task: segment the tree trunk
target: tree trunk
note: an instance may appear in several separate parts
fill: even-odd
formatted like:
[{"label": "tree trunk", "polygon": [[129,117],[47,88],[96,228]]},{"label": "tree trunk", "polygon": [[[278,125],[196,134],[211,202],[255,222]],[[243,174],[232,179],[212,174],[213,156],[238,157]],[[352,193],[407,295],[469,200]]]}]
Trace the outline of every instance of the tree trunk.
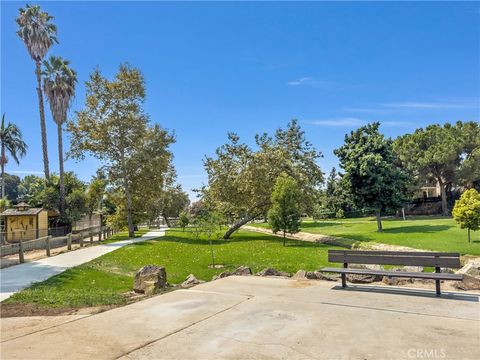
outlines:
[{"label": "tree trunk", "polygon": [[36,60],[37,91],[38,98],[39,104],[40,122],[41,132],[42,146],[44,169],[44,173],[47,184],[48,184],[50,180],[49,175],[49,165],[48,156],[47,139],[45,118],[44,105],[42,89],[41,84],[41,62]]},{"label": "tree trunk", "polygon": [[448,216],[447,198],[446,194],[445,185],[442,180],[442,179],[439,178],[438,180],[440,188],[441,194],[441,195],[442,215],[447,216]]},{"label": "tree trunk", "polygon": [[164,214],[163,216],[166,224],[168,228],[169,226],[170,228],[170,223],[167,216]]},{"label": "tree trunk", "polygon": [[135,236],[133,220],[132,207],[132,202],[131,195],[129,190],[128,181],[125,175],[124,180],[125,194],[127,202],[127,217],[128,231],[129,237],[133,238]]},{"label": "tree trunk", "polygon": [[59,176],[60,198],[60,208],[59,210],[61,219],[65,219],[65,193],[64,174],[64,170],[63,147],[63,142],[62,125],[57,123],[58,143],[59,168]]},{"label": "tree trunk", "polygon": [[4,178],[5,174],[5,163],[6,159],[5,154],[5,146],[2,142],[1,151],[1,160],[0,158],[1,164],[1,178],[2,176],[1,184],[2,190],[1,195],[3,200],[5,197],[5,182]]},{"label": "tree trunk", "polygon": [[381,210],[378,209],[376,212],[377,228],[377,232],[381,232],[383,231],[381,219]]},{"label": "tree trunk", "polygon": [[209,235],[209,240],[211,252],[212,262],[212,267],[215,268],[215,261],[214,254],[213,245],[211,239],[211,238]]},{"label": "tree trunk", "polygon": [[470,233],[470,228],[468,228],[468,240],[469,244],[471,240]]},{"label": "tree trunk", "polygon": [[287,232],[283,231],[283,245],[285,248],[286,244],[286,233]]},{"label": "tree trunk", "polygon": [[223,237],[223,239],[229,239],[232,234],[239,229],[239,228],[255,218],[255,216],[251,216],[251,215],[243,218],[239,221],[231,226],[225,233]]}]

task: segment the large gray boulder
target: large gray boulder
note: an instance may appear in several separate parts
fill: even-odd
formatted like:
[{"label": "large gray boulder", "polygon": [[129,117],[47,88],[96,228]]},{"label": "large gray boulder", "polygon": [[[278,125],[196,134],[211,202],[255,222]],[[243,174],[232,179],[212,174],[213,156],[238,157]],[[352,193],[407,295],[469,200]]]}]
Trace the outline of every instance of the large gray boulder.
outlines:
[{"label": "large gray boulder", "polygon": [[232,275],[232,273],[228,271],[226,271],[219,274],[220,275],[215,275],[212,277],[212,281],[227,277]]},{"label": "large gray boulder", "polygon": [[146,265],[136,272],[134,280],[134,286],[133,290],[138,293],[145,293],[148,289],[148,293],[154,293],[157,289],[165,287],[167,284],[167,277],[165,268],[160,266],[152,265]]},{"label": "large gray boulder", "polygon": [[480,260],[475,260],[469,262],[463,267],[456,272],[463,275],[463,281],[459,281],[454,284],[456,288],[464,290],[480,290]]}]

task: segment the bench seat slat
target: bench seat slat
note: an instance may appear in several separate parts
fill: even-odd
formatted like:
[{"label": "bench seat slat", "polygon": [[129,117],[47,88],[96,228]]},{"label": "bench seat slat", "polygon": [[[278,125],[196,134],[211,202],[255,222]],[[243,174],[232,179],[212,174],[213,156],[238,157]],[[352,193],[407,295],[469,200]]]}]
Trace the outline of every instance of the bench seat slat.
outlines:
[{"label": "bench seat slat", "polygon": [[360,254],[350,253],[352,254],[333,253],[329,252],[328,257],[329,262],[351,263],[362,264],[396,265],[417,266],[445,267],[456,268],[460,267],[460,257],[455,257],[416,256],[412,255],[408,256],[386,255]]},{"label": "bench seat slat", "polygon": [[393,271],[377,270],[364,269],[342,268],[334,268],[327,267],[319,270],[321,272],[326,272],[346,274],[370,275],[374,275],[394,277],[399,277],[418,278],[440,280],[455,280],[459,281],[463,280],[463,275],[459,274],[437,273],[410,272]]},{"label": "bench seat slat", "polygon": [[404,251],[384,251],[362,250],[329,250],[329,253],[334,254],[340,254],[357,255],[355,254],[364,255],[387,255],[404,256],[429,257],[433,256],[446,257],[460,257],[460,253],[450,252],[438,252]]}]

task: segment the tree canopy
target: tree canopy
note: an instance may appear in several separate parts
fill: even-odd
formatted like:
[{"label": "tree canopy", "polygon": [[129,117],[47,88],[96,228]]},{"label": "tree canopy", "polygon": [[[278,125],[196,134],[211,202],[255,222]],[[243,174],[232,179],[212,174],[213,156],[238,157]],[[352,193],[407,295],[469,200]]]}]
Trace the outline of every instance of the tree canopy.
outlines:
[{"label": "tree canopy", "polygon": [[467,189],[462,195],[459,200],[456,201],[452,213],[454,220],[459,224],[462,229],[467,228],[468,230],[468,240],[470,243],[470,230],[476,231],[476,230],[480,229],[480,193],[474,189]]},{"label": "tree canopy", "polygon": [[407,180],[407,176],[398,165],[392,147],[392,140],[383,136],[379,131],[380,123],[376,122],[362,127],[345,136],[344,145],[333,152],[339,159],[341,166],[344,170],[343,183],[352,196],[352,200],[358,208],[369,208],[375,210],[377,218],[378,231],[382,231],[381,216],[381,211],[388,208],[396,208],[402,205],[406,199],[405,196]]},{"label": "tree canopy", "polygon": [[271,205],[271,195],[277,178],[283,172],[294,178],[301,190],[303,210],[310,211],[318,201],[318,190],[323,181],[323,174],[317,162],[321,155],[305,137],[305,133],[301,129],[296,120],[292,120],[285,129],[278,129],[273,135],[263,134],[255,136],[255,149],[241,142],[239,136],[233,133],[228,133],[228,142],[217,149],[214,157],[205,157],[204,166],[208,176],[208,184],[201,191],[201,195],[208,206],[221,211],[232,225],[223,236],[228,239],[232,233],[252,219],[259,216],[266,216],[267,212]]}]

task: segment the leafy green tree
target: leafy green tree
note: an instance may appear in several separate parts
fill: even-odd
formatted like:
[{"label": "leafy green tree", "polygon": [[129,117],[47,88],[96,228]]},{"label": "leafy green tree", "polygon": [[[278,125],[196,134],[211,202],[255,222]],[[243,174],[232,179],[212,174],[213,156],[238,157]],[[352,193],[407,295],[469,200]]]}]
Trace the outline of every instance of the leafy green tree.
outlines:
[{"label": "leafy green tree", "polygon": [[456,177],[455,182],[458,186],[477,187],[477,190],[480,190],[480,124],[477,122],[470,121],[472,122],[457,122],[455,126],[456,136],[457,142],[461,144],[460,165]]},{"label": "leafy green tree", "polygon": [[165,220],[168,226],[170,226],[168,218],[175,217],[179,217],[182,211],[186,209],[190,203],[189,199],[188,194],[183,191],[180,185],[176,185],[174,186],[170,186],[165,189],[162,199],[163,199],[163,204],[162,213]]},{"label": "leafy green tree", "polygon": [[321,155],[305,137],[296,120],[292,120],[285,129],[278,129],[272,137],[267,134],[257,135],[255,139],[256,149],[240,142],[239,137],[233,133],[228,133],[228,142],[217,149],[214,157],[205,157],[204,166],[208,176],[208,184],[201,190],[202,200],[209,206],[223,213],[231,225],[223,237],[227,239],[242,226],[257,217],[265,215],[271,206],[271,196],[276,180],[281,173],[285,172],[296,180],[301,190],[303,209],[310,214],[319,199],[319,188],[323,181],[323,174],[317,162]]},{"label": "leafy green tree", "polygon": [[209,242],[211,254],[212,262],[212,267],[215,268],[215,259],[212,238],[218,239],[221,235],[222,227],[225,223],[224,216],[220,212],[216,211],[208,211],[203,213],[200,217],[196,219],[196,227],[201,235],[203,233],[207,238]]},{"label": "leafy green tree", "polygon": [[284,173],[282,173],[277,179],[271,197],[272,206],[268,212],[268,221],[274,233],[281,231],[283,232],[283,246],[285,246],[287,232],[291,234],[298,232],[300,230],[301,218],[301,204],[302,198],[300,189],[295,179]]},{"label": "leafy green tree", "polygon": [[467,228],[468,230],[468,240],[470,243],[470,232],[471,230],[475,231],[480,229],[480,193],[474,189],[467,189],[462,195],[459,200],[456,201],[452,213],[454,220],[459,224],[462,229]]},{"label": "leafy green tree", "polygon": [[462,145],[457,138],[457,131],[448,123],[443,126],[437,125],[429,125],[425,129],[421,128],[415,130],[414,134],[408,134],[397,138],[394,144],[395,151],[403,166],[410,171],[416,176],[427,181],[433,180],[438,182],[441,190],[442,210],[443,215],[448,215],[447,198],[446,187],[450,185],[454,182],[456,173],[461,163],[460,155],[462,151]]},{"label": "leafy green tree", "polygon": [[174,142],[174,137],[157,125],[149,126],[147,114],[141,109],[145,98],[145,86],[143,76],[139,70],[126,65],[122,64],[113,80],[109,80],[102,75],[98,69],[94,71],[86,85],[86,103],[84,109],[77,112],[75,121],[69,123],[68,128],[72,134],[70,155],[77,159],[83,159],[85,155],[89,154],[101,160],[108,173],[109,184],[122,192],[123,196],[119,199],[124,204],[116,203],[118,211],[124,211],[130,237],[134,237],[134,216],[141,216],[140,211],[144,213],[145,209],[144,205],[152,193],[158,192],[163,188],[164,184],[162,177],[171,165],[171,154],[167,147]]},{"label": "leafy green tree", "polygon": [[18,186],[19,186],[21,182],[20,177],[15,175],[11,175],[7,173],[4,174],[5,188],[5,192],[6,198],[12,201],[17,201],[18,197]]},{"label": "leafy green tree", "polygon": [[344,217],[345,219],[345,215],[344,212],[341,208],[337,210],[336,214],[336,218],[341,221]]},{"label": "leafy green tree", "polygon": [[70,66],[70,62],[59,57],[51,56],[48,60],[43,62],[44,68],[42,72],[44,82],[43,87],[49,103],[53,119],[57,125],[59,166],[60,205],[59,209],[62,219],[64,217],[65,207],[64,164],[62,126],[67,120],[67,113],[75,94],[75,88],[77,81],[77,77],[76,73]]},{"label": "leafy green tree", "polygon": [[391,139],[385,139],[383,135],[379,133],[379,123],[377,122],[361,127],[345,136],[344,145],[333,152],[339,158],[341,166],[345,172],[343,179],[344,185],[352,195],[353,201],[357,207],[375,209],[378,233],[382,231],[381,212],[387,208],[396,208],[402,205],[406,199],[405,195],[407,180],[407,176],[398,165],[393,151]]},{"label": "leafy green tree", "polygon": [[70,223],[75,226],[77,221],[81,219],[83,215],[87,212],[86,202],[87,200],[85,190],[76,188],[66,196],[66,215]]},{"label": "leafy green tree", "polygon": [[188,226],[190,222],[190,218],[187,212],[186,211],[182,211],[180,214],[179,219],[179,225],[182,229],[182,231],[185,231],[185,228]]},{"label": "leafy green tree", "polygon": [[2,119],[0,129],[0,144],[1,150],[0,159],[1,171],[2,183],[1,181],[2,192],[1,190],[2,199],[5,198],[5,166],[8,162],[7,151],[18,165],[19,163],[19,158],[25,156],[28,146],[23,140],[21,131],[16,125],[10,122],[6,126],[5,121],[5,112],[2,116]]},{"label": "leafy green tree", "polygon": [[323,193],[323,199],[322,203],[327,210],[333,214],[337,213],[339,209],[345,210],[346,209],[351,209],[353,206],[349,195],[347,191],[345,191],[342,182],[342,177],[333,167],[327,179],[326,183],[326,187]]},{"label": "leafy green tree", "polygon": [[44,105],[41,82],[41,63],[53,43],[58,43],[56,36],[57,32],[56,26],[52,23],[53,17],[40,9],[39,5],[31,6],[27,4],[25,8],[19,8],[19,16],[15,19],[18,26],[17,34],[24,43],[30,56],[35,63],[36,67],[37,87],[37,93],[39,104],[40,121],[43,157],[45,178],[48,183],[50,177],[48,155]]},{"label": "leafy green tree", "polygon": [[93,214],[97,211],[101,213],[103,204],[103,198],[106,190],[107,182],[105,174],[101,171],[97,171],[97,174],[92,179],[87,188],[85,196],[85,210],[89,217],[89,227],[92,227],[92,220]]}]

